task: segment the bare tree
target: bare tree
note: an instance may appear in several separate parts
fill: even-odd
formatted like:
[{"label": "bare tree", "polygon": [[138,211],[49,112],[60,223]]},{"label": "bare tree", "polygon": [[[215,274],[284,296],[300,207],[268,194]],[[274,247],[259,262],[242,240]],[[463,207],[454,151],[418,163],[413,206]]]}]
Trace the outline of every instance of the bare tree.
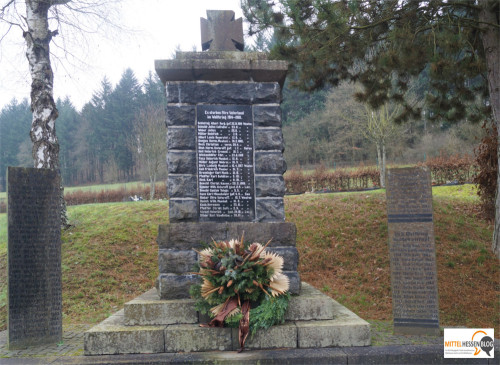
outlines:
[{"label": "bare tree", "polygon": [[[0,8],[0,21],[7,26],[5,33],[0,35],[0,40],[6,37],[12,28],[20,28],[25,42],[26,52],[31,78],[31,99],[32,123],[30,133],[31,140],[33,144],[32,151],[33,164],[35,168],[42,168],[59,169],[59,145],[56,133],[56,121],[58,114],[53,95],[53,75],[50,46],[52,41],[59,33],[60,29],[70,25],[80,33],[89,31],[88,24],[93,22],[77,21],[78,17],[86,17],[99,22],[109,24],[109,18],[104,10],[113,1],[102,2],[91,0],[10,0]],[[61,185],[62,226],[68,225],[63,189]],[[65,49],[65,54],[70,54],[71,50]],[[51,30],[51,26],[56,29]]]},{"label": "bare tree", "polygon": [[167,151],[166,144],[165,111],[163,107],[158,105],[149,105],[145,108],[140,110],[134,121],[133,138],[131,142],[131,146],[132,152],[136,155],[140,162],[146,166],[150,182],[150,199],[154,199],[156,178],[164,162]]},{"label": "bare tree", "polygon": [[378,163],[380,172],[380,179],[381,187],[385,188],[386,156],[386,148],[389,143],[401,133],[401,128],[393,122],[400,111],[400,107],[396,106],[392,107],[386,103],[377,110],[374,110],[365,105],[365,121],[361,125],[360,130],[364,137],[373,142],[376,146]]}]

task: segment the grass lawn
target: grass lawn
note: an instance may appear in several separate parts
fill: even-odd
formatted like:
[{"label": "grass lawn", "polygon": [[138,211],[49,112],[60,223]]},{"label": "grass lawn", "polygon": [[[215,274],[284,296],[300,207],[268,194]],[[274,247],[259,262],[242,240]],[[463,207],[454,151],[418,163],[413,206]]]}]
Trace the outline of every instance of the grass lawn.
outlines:
[{"label": "grass lawn", "polygon": [[[150,182],[129,182],[127,183],[101,184],[97,185],[79,186],[71,187],[65,187],[65,193],[69,192],[80,191],[87,191],[96,192],[114,190],[119,190],[123,188],[125,190],[132,190],[138,188],[148,187]],[[159,184],[163,182],[159,181],[156,183]]]},{"label": "grass lawn", "polygon": [[[127,183],[101,184],[84,186],[66,187],[64,189],[65,193],[79,191],[86,191],[97,192],[104,191],[125,189],[126,190],[133,190],[139,187],[148,187],[150,182],[129,182]],[[0,200],[6,199],[6,192],[0,192]],[[161,184],[163,182],[158,180],[157,184]]]},{"label": "grass lawn", "polygon": [[[382,189],[368,192],[323,194],[309,194],[285,197],[287,220],[296,224],[298,233],[297,244],[300,255],[299,271],[303,279],[345,305],[365,319],[391,321],[392,315],[385,193]],[[168,202],[134,202],[72,206],[67,208],[73,226],[62,234],[63,318],[65,324],[97,323],[122,307],[124,303],[152,287],[158,274],[156,235],[158,224],[168,223]],[[433,187],[433,196],[441,325],[447,326],[492,327],[500,334],[499,321],[500,270],[498,260],[492,256],[490,249],[492,225],[479,217],[474,185]],[[6,326],[6,214],[0,214],[0,330]]]}]

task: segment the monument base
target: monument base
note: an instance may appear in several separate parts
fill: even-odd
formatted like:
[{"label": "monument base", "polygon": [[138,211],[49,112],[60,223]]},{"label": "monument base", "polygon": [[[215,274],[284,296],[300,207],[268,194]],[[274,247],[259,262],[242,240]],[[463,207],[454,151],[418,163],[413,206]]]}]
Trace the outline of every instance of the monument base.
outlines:
[{"label": "monument base", "polygon": [[159,264],[159,275],[156,282],[156,286],[160,299],[179,299],[188,298],[190,286],[199,282],[200,277],[191,273],[198,261],[198,255],[195,250],[201,250],[214,240],[218,241],[244,238],[244,242],[265,244],[271,239],[270,245],[266,250],[281,255],[284,259],[283,273],[288,276],[290,282],[289,293],[294,294],[300,293],[300,276],[297,270],[299,258],[296,246],[296,225],[288,222],[189,222],[187,223],[173,223],[159,225],[157,241],[159,248],[158,260]]},{"label": "monument base", "polygon": [[[85,355],[179,352],[234,351],[239,349],[238,328],[200,328],[199,323],[206,323],[206,318],[202,318],[194,308],[195,302],[191,299],[162,300],[158,297],[157,290],[153,289],[125,304],[124,308],[85,333],[84,338]],[[300,294],[291,298],[284,324],[274,326],[265,331],[258,331],[253,337],[249,336],[245,344],[245,349],[298,348],[310,348],[367,346],[371,345],[370,324],[334,300],[308,284],[303,282],[301,286]]]}]

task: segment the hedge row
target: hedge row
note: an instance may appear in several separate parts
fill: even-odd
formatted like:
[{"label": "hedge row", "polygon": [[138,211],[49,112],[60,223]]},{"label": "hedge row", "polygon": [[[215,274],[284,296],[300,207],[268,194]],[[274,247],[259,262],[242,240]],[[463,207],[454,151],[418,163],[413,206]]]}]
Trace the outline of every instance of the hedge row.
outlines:
[{"label": "hedge row", "polygon": [[[134,188],[124,188],[105,190],[96,192],[90,191],[77,190],[65,193],[65,201],[68,206],[73,205],[100,203],[118,202],[129,201],[131,197],[140,197],[144,200],[149,200],[150,194],[150,186],[145,186],[143,187],[138,185]],[[155,193],[154,198],[155,200],[162,199],[168,199],[166,191],[166,185],[163,183],[158,183],[155,187]],[[3,200],[0,201],[0,213],[6,213],[6,202]]]},{"label": "hedge row", "polygon": [[378,170],[374,167],[362,167],[355,169],[340,169],[333,172],[328,172],[324,166],[320,166],[311,174],[306,174],[300,169],[295,168],[285,175],[285,181],[287,193],[298,194],[310,191],[328,190],[333,191],[345,191],[360,190],[380,186],[380,176]]},{"label": "hedge row", "polygon": [[441,185],[452,182],[462,184],[468,182],[472,182],[475,176],[479,172],[473,156],[467,155],[448,155],[442,154],[432,158],[428,158],[426,162],[417,164],[420,166],[425,165],[431,170],[432,179],[434,184]]},{"label": "hedge row", "polygon": [[[354,191],[380,186],[380,178],[378,170],[374,167],[361,167],[354,169],[340,169],[330,172],[322,165],[311,174],[307,174],[299,168],[294,168],[284,176],[287,193],[298,194],[313,191],[327,190],[332,191]],[[442,155],[427,159],[426,163],[417,164],[427,166],[431,171],[433,184],[441,185],[452,182],[459,183],[472,182],[479,171],[472,156],[466,155]],[[65,193],[65,198],[67,205],[116,202],[129,201],[131,196],[141,197],[145,200],[149,199],[150,187],[146,186],[138,186],[134,188],[109,190],[97,192],[79,190]],[[154,199],[168,199],[165,183],[156,184]],[[0,213],[6,212],[6,205],[4,201],[0,201]]]},{"label": "hedge row", "polygon": [[[352,191],[365,189],[380,186],[380,178],[379,171],[374,167],[360,167],[356,169],[340,169],[333,172],[328,172],[324,166],[320,166],[311,174],[306,174],[300,168],[293,168],[290,172],[285,175],[285,182],[288,194],[297,194],[312,191],[326,190],[335,191]],[[473,181],[478,171],[477,167],[472,156],[468,155],[442,155],[428,159],[423,163],[418,163],[418,166],[427,166],[430,170],[433,184],[440,185],[451,183],[456,183],[461,184]]]},{"label": "hedge row", "polygon": [[[140,197],[145,200],[149,200],[150,194],[150,187],[148,186],[141,187],[140,185],[134,188],[123,188],[111,190],[106,190],[97,192],[77,190],[72,192],[65,193],[65,200],[67,205],[74,205],[98,203],[118,202],[129,201],[131,197]],[[162,199],[167,199],[166,186],[165,184],[156,184],[154,198],[155,200]]]}]

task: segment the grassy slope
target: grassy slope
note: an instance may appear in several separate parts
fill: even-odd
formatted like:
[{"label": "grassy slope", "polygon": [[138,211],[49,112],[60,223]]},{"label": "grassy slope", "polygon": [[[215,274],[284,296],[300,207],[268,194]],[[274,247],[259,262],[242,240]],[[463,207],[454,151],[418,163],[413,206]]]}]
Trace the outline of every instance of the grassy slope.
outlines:
[{"label": "grassy slope", "polygon": [[[392,316],[392,300],[390,290],[390,275],[385,196],[381,190],[373,193],[308,195],[299,196],[287,200],[287,219],[297,224],[300,263],[299,270],[304,280],[309,282],[365,318],[390,320]],[[441,324],[474,327],[495,327],[498,332],[500,307],[498,301],[499,273],[498,260],[492,257],[489,249],[492,229],[487,223],[476,218],[476,206],[467,197],[451,198],[442,196],[443,190],[434,192],[434,211]]]},{"label": "grassy slope", "polygon": [[[385,194],[381,190],[363,193],[313,194],[286,197],[287,220],[298,224],[298,246],[301,256],[300,270],[302,278],[344,304],[364,318],[390,320],[392,315],[385,201]],[[127,301],[152,287],[157,274],[157,248],[155,241],[158,224],[168,222],[168,204],[164,202],[140,202],[91,205],[69,207],[69,215],[75,226],[63,233],[63,306],[65,323],[92,323],[100,321],[119,308]],[[472,186],[458,187],[440,187],[433,190],[441,320],[443,325],[461,325],[471,327],[495,327],[496,333],[500,333],[498,299],[500,283],[498,261],[490,256],[489,249],[492,227],[476,217],[476,196]],[[6,313],[5,302],[5,238],[2,234],[6,224],[5,214],[0,214],[0,328],[5,328]]]}]

